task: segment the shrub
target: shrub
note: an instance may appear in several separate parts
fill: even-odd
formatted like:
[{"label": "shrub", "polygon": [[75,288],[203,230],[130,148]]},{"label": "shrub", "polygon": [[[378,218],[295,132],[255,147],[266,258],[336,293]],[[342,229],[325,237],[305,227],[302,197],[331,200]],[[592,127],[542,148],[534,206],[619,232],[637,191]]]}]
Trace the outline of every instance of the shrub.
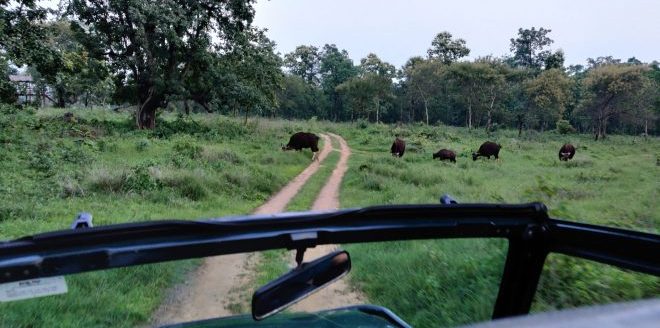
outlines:
[{"label": "shrub", "polygon": [[54,175],[55,171],[55,161],[52,160],[53,155],[50,149],[50,144],[43,143],[38,145],[36,151],[28,153],[29,167],[35,170],[48,176]]},{"label": "shrub", "polygon": [[123,188],[126,174],[122,171],[115,174],[111,174],[106,168],[96,168],[90,172],[88,177],[89,185],[90,189],[95,191],[110,192],[120,192]]},{"label": "shrub", "polygon": [[123,191],[128,192],[136,192],[138,193],[153,190],[160,186],[160,182],[158,176],[160,172],[156,167],[154,161],[146,161],[133,167],[127,172],[124,183],[122,186]]},{"label": "shrub", "polygon": [[60,181],[61,190],[60,195],[62,198],[81,197],[85,195],[84,189],[80,185],[77,180],[72,179],[68,178],[61,182]]},{"label": "shrub", "polygon": [[206,187],[204,181],[204,177],[197,174],[186,172],[178,172],[166,176],[162,179],[162,183],[166,186],[173,188],[179,195],[193,201],[197,201],[205,199],[210,193]]},{"label": "shrub", "polygon": [[195,139],[193,137],[186,135],[182,135],[175,140],[173,148],[176,156],[191,159],[196,159],[200,158],[203,150],[203,147],[197,144]]},{"label": "shrub", "polygon": [[115,152],[119,149],[116,143],[107,141],[105,140],[99,140],[97,143],[98,150],[102,152]]},{"label": "shrub", "polygon": [[89,157],[81,146],[77,146],[71,147],[63,146],[61,150],[61,156],[64,161],[72,163],[80,164],[89,163]]},{"label": "shrub", "polygon": [[573,133],[577,130],[572,126],[568,120],[562,120],[564,119],[556,121],[556,126],[557,130],[560,134],[564,134]]},{"label": "shrub", "polygon": [[148,139],[141,139],[135,142],[135,148],[138,152],[142,152],[146,150],[150,145],[150,143]]}]

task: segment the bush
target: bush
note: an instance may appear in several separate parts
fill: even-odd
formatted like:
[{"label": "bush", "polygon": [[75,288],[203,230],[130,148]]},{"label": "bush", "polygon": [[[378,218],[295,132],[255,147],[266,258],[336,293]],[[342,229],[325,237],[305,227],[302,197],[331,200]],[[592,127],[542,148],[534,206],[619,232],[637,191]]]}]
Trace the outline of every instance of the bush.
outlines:
[{"label": "bush", "polygon": [[556,126],[557,130],[560,134],[564,134],[573,133],[577,130],[572,126],[568,120],[562,120],[564,119],[556,121]]},{"label": "bush", "polygon": [[89,157],[81,146],[77,146],[71,147],[63,146],[61,152],[62,161],[63,160],[70,163],[83,164],[89,162]]},{"label": "bush", "polygon": [[150,143],[148,139],[141,139],[135,142],[135,148],[138,152],[142,152],[146,150],[150,145]]},{"label": "bush", "polygon": [[200,158],[203,150],[203,147],[197,144],[195,139],[193,137],[186,135],[182,135],[175,140],[173,148],[176,156],[191,159],[196,159]]},{"label": "bush", "polygon": [[210,193],[206,187],[204,182],[204,178],[198,174],[196,174],[185,172],[180,172],[178,173],[174,173],[167,176],[162,179],[164,185],[173,188],[181,196],[193,201],[198,201],[207,198]]},{"label": "bush", "polygon": [[95,191],[110,192],[120,192],[123,188],[124,183],[125,179],[125,174],[122,172],[118,172],[118,174],[113,174],[109,172],[106,168],[96,168],[90,172],[88,177],[90,189]]},{"label": "bush", "polygon": [[365,129],[369,127],[370,126],[369,122],[364,119],[357,119],[355,125],[360,129]]},{"label": "bush", "polygon": [[133,167],[127,172],[121,189],[126,192],[134,192],[138,193],[153,190],[160,186],[160,182],[158,178],[160,172],[153,161],[146,161]]},{"label": "bush", "polygon": [[78,181],[68,178],[61,182],[60,181],[61,190],[60,195],[62,198],[81,197],[85,195],[84,189],[79,185]]},{"label": "bush", "polygon": [[105,140],[99,140],[97,143],[98,150],[102,152],[115,152],[119,149],[116,143],[107,141]]}]

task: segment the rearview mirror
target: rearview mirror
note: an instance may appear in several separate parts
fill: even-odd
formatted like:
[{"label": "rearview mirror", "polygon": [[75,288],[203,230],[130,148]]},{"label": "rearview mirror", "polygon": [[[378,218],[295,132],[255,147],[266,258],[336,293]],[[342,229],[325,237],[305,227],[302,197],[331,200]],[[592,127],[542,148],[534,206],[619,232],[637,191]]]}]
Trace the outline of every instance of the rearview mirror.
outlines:
[{"label": "rearview mirror", "polygon": [[345,251],[337,251],[310,262],[305,263],[276,279],[261,287],[253,294],[252,301],[252,315],[255,320],[260,320],[277,313],[292,305],[347,274],[351,268],[351,263],[349,253]]}]

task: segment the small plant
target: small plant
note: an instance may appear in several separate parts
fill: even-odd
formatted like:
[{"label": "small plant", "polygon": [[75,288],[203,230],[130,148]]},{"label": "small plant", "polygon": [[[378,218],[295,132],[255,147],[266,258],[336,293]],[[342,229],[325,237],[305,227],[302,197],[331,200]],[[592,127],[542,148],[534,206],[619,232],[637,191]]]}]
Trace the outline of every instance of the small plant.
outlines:
[{"label": "small plant", "polygon": [[142,152],[149,148],[150,144],[149,140],[147,139],[141,139],[135,142],[135,148],[138,152]]},{"label": "small plant", "polygon": [[104,152],[115,152],[119,149],[116,143],[104,140],[99,140],[97,143],[98,149],[99,151]]}]

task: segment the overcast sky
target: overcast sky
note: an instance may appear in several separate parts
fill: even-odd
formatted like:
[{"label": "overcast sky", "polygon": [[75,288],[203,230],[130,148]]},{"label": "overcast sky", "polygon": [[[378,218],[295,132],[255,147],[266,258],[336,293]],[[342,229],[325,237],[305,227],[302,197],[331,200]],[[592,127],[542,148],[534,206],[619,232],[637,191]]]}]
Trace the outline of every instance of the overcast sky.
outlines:
[{"label": "overcast sky", "polygon": [[292,51],[297,45],[309,44],[321,47],[326,43],[334,43],[341,49],[346,49],[355,62],[372,52],[399,68],[413,55],[425,55],[435,34],[442,31],[449,31],[453,36],[465,39],[471,51],[470,58],[487,55],[500,56],[509,53],[510,39],[516,35],[518,28],[543,27],[551,29],[552,49],[564,49],[567,64],[585,64],[587,58],[610,55],[624,59],[634,56],[645,62],[660,60],[660,0],[556,0],[552,1],[506,0],[493,1],[461,0],[448,1],[434,0],[257,0],[255,25],[269,30],[268,36],[278,44],[278,52],[285,53]]}]

